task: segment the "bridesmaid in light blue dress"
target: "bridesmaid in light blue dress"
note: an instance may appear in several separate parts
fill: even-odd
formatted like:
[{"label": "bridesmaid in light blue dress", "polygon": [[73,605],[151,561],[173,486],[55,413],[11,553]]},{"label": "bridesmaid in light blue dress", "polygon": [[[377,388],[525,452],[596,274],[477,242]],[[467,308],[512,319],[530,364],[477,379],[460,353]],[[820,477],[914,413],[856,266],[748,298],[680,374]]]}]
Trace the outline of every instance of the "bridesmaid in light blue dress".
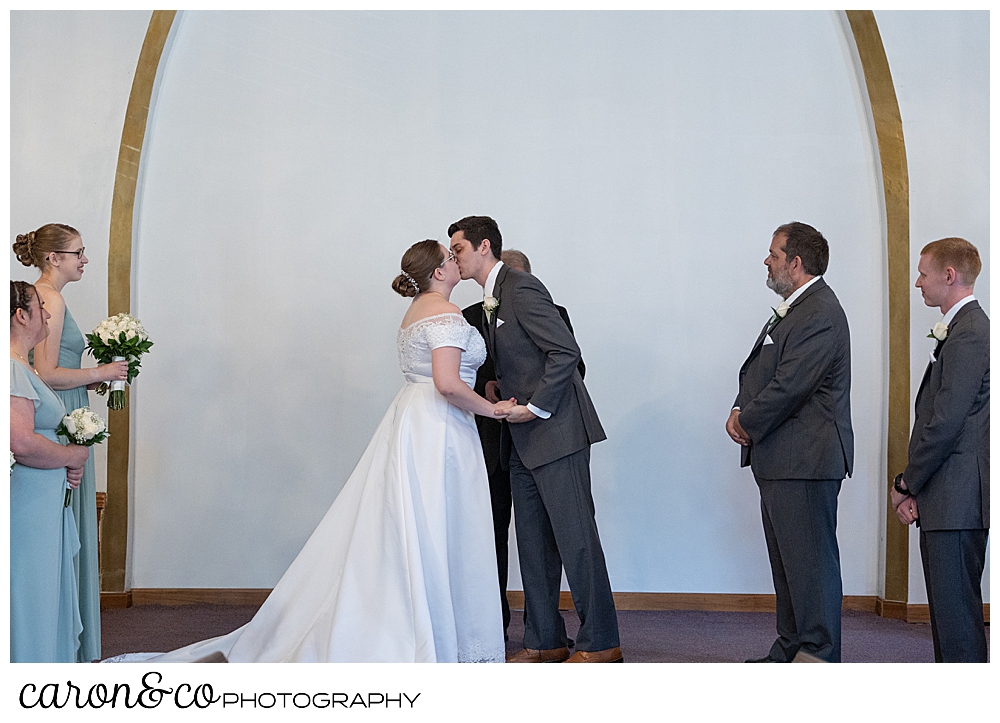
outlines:
[{"label": "bridesmaid in light blue dress", "polygon": [[11,282],[11,353],[10,366],[11,450],[16,462],[10,473],[10,662],[76,662],[81,626],[75,562],[80,546],[74,515],[63,504],[68,478],[78,485],[87,451],[85,447],[59,445],[55,431],[66,411],[60,399],[26,363],[27,350],[47,333],[45,313],[32,287],[24,282]]},{"label": "bridesmaid in light blue dress", "polygon": [[[42,273],[35,286],[51,318],[49,325],[51,336],[38,345],[31,360],[38,372],[62,400],[67,411],[90,405],[87,390],[104,381],[123,380],[127,377],[127,363],[123,362],[82,369],[81,362],[85,346],[85,339],[60,293],[66,284],[81,279],[88,261],[80,234],[72,227],[61,224],[48,224],[35,231],[18,237],[13,249],[23,264],[40,268]],[[76,567],[80,601],[79,608],[84,627],[79,653],[79,662],[89,662],[101,658],[100,594],[96,500],[96,482],[92,454],[86,462],[82,484],[71,496],[71,507],[79,533],[81,545]]]}]

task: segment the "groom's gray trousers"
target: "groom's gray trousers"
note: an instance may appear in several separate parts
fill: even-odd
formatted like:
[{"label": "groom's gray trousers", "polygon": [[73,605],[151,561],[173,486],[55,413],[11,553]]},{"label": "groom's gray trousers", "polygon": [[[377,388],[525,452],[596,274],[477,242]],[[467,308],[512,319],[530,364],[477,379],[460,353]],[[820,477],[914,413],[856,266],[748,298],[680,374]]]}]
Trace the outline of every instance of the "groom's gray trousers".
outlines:
[{"label": "groom's gray trousers", "polygon": [[617,617],[605,561],[596,524],[589,469],[590,446],[552,462],[530,470],[522,463],[515,446],[511,445],[509,464],[520,572],[525,594],[525,629],[523,643],[526,648],[544,650],[565,647],[568,641],[563,619],[558,609],[562,568],[564,568],[581,625],[576,640],[576,649],[584,651],[598,651],[619,646]]}]

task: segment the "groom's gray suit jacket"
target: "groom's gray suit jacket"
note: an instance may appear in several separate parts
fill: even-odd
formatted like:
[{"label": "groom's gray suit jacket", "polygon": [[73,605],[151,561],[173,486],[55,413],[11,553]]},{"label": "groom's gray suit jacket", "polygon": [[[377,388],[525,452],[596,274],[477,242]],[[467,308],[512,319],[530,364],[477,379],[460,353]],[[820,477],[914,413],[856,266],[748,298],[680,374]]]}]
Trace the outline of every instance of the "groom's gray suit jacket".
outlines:
[{"label": "groom's gray suit jacket", "polygon": [[914,421],[904,479],[917,504],[920,527],[925,531],[989,528],[990,509],[989,488],[989,385],[989,319],[976,300],[959,309],[950,325],[946,339],[938,343],[934,353],[936,361],[928,365],[916,396]]},{"label": "groom's gray suit jacket", "polygon": [[581,353],[571,332],[559,314],[547,290],[537,278],[504,265],[498,273],[493,293],[500,305],[486,325],[485,334],[494,363],[501,399],[515,398],[519,404],[530,404],[551,413],[551,417],[518,424],[503,424],[503,433],[512,437],[521,461],[530,470],[570,455],[607,438],[578,369]]},{"label": "groom's gray suit jacket", "polygon": [[[751,441],[750,447],[742,447],[741,466],[750,466],[757,479],[840,480],[852,473],[854,444],[850,407],[850,339],[847,318],[833,290],[820,278],[793,302],[785,317],[772,324],[766,324],[739,373],[740,388],[734,406],[741,408],[739,422]],[[772,343],[764,343],[769,336]]]}]

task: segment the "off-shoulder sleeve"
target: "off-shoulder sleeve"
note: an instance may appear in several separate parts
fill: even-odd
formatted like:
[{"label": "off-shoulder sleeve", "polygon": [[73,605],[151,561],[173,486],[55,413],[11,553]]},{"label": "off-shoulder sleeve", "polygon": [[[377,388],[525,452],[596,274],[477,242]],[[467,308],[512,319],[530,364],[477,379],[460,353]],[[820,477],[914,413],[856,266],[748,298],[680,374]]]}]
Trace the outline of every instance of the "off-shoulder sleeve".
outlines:
[{"label": "off-shoulder sleeve", "polygon": [[469,343],[469,331],[474,331],[460,314],[448,314],[436,319],[431,320],[424,324],[423,329],[428,346],[431,350],[443,347],[455,347],[467,352]]},{"label": "off-shoulder sleeve", "polygon": [[10,395],[30,399],[35,403],[36,409],[40,402],[40,398],[32,383],[30,376],[31,372],[24,365],[12,359],[10,361]]}]

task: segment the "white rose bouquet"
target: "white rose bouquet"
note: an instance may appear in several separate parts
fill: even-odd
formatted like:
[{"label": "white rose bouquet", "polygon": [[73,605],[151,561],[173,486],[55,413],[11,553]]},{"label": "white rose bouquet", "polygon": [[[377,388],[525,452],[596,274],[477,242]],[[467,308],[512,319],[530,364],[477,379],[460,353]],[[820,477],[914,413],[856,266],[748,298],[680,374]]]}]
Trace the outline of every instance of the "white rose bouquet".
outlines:
[{"label": "white rose bouquet", "polygon": [[[88,447],[103,442],[108,436],[106,421],[87,407],[81,407],[64,416],[59,426],[56,430],[57,435],[68,438],[70,443]],[[64,506],[69,505],[72,490],[67,487]]]},{"label": "white rose bouquet", "polygon": [[[127,381],[130,385],[139,372],[140,357],[149,351],[153,343],[148,340],[148,334],[139,320],[127,313],[121,313],[103,320],[86,338],[91,355],[101,364],[127,360],[129,365]],[[126,408],[125,386],[126,382],[117,381],[110,383],[109,409],[120,410]],[[102,383],[96,392],[102,395],[109,390],[107,384]]]},{"label": "white rose bouquet", "polygon": [[69,439],[71,443],[83,446],[91,446],[102,443],[108,436],[106,421],[87,407],[80,407],[64,417],[56,431],[57,435],[63,436]]}]

